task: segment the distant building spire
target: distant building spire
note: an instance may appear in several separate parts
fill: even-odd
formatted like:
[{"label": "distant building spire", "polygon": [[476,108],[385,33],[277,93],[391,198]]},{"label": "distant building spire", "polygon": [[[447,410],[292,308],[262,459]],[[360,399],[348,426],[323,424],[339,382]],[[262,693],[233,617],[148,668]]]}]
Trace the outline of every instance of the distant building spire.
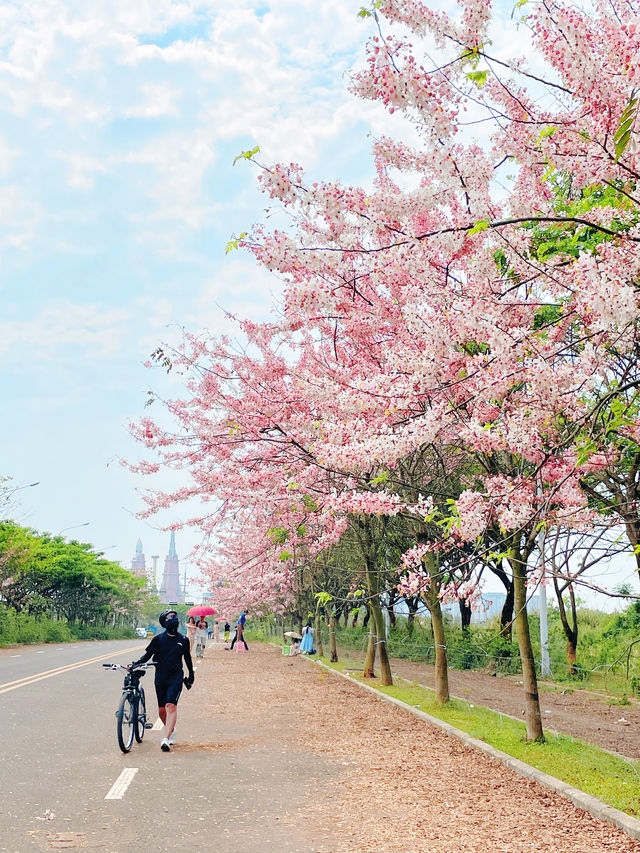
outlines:
[{"label": "distant building spire", "polygon": [[159,593],[161,600],[165,603],[181,603],[185,600],[181,589],[179,569],[179,561],[175,544],[175,532],[171,530],[169,550],[165,559],[164,570],[161,587]]},{"label": "distant building spire", "polygon": [[147,577],[145,556],[143,552],[142,541],[138,539],[136,546],[134,559],[132,559],[131,568],[132,573],[138,577]]}]

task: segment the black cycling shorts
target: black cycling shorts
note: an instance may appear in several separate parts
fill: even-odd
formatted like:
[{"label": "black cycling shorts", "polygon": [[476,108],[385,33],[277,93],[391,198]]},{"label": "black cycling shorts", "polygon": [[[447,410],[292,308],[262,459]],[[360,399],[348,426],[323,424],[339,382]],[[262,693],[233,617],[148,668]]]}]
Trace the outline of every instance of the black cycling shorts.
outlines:
[{"label": "black cycling shorts", "polygon": [[163,707],[167,704],[177,704],[183,687],[183,676],[181,671],[179,674],[173,674],[155,679],[155,688],[159,707]]}]

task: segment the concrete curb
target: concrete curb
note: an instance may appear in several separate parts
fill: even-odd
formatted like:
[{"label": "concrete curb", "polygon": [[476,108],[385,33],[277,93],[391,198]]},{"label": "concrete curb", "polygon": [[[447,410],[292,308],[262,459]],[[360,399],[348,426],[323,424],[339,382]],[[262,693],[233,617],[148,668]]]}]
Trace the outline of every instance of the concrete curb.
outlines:
[{"label": "concrete curb", "polygon": [[498,760],[515,772],[526,778],[537,782],[571,801],[574,805],[587,811],[596,818],[615,826],[633,838],[640,839],[640,821],[590,795],[515,758],[437,718],[415,708],[395,698],[380,692],[374,687],[364,684],[348,675],[337,670],[318,660],[312,660],[304,655],[300,657],[307,660],[375,695],[379,698],[404,710],[463,742],[470,747],[478,749]]}]

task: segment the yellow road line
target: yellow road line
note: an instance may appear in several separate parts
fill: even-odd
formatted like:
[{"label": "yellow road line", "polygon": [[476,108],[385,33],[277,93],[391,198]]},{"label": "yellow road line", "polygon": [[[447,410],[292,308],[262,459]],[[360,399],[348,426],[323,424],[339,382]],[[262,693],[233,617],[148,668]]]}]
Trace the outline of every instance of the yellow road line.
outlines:
[{"label": "yellow road line", "polygon": [[26,686],[56,675],[63,674],[74,669],[78,668],[110,658],[112,658],[117,654],[122,654],[138,650],[145,647],[137,644],[137,646],[110,652],[102,655],[49,670],[9,682],[0,685],[0,694]]}]

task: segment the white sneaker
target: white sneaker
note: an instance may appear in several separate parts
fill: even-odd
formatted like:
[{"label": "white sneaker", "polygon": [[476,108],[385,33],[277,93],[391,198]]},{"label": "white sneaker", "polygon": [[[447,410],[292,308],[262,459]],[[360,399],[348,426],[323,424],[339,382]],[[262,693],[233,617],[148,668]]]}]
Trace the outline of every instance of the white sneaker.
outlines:
[{"label": "white sneaker", "polygon": [[168,742],[171,746],[175,744],[175,728],[174,730],[170,735],[168,739]]},{"label": "white sneaker", "polygon": [[163,738],[161,742],[161,750],[166,752],[170,751],[171,747],[169,739],[165,738]]}]

